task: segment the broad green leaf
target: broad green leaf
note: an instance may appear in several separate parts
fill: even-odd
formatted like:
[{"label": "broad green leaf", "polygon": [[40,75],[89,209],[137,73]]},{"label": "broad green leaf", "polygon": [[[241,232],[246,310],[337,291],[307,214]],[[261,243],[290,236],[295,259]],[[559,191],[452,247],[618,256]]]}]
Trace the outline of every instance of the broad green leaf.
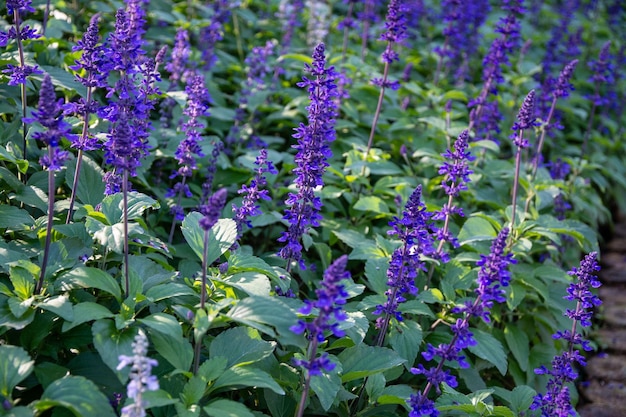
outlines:
[{"label": "broad green leaf", "polygon": [[343,371],[342,382],[348,382],[357,379],[363,378],[393,368],[406,362],[406,360],[400,357],[397,353],[390,349],[382,347],[375,347],[362,344],[347,349],[340,353],[338,357],[342,365]]},{"label": "broad green leaf", "polygon": [[272,289],[269,279],[267,276],[261,273],[253,272],[244,272],[227,276],[224,280],[214,279],[214,282],[220,282],[238,289],[250,295],[265,296],[269,296]]},{"label": "broad green leaf", "polygon": [[106,292],[114,296],[117,300],[121,302],[121,290],[117,281],[109,274],[99,269],[85,266],[79,266],[60,276],[55,282],[55,286],[58,291],[68,291],[77,288],[95,288]]},{"label": "broad green leaf", "polygon": [[174,404],[179,403],[179,399],[175,399],[166,391],[161,389],[154,391],[147,391],[142,394],[142,398],[147,404],[146,409],[157,407],[161,407]]},{"label": "broad green leaf", "polygon": [[485,332],[475,329],[471,329],[477,344],[469,347],[467,349],[479,357],[493,364],[499,371],[502,375],[506,374],[508,364],[506,354],[500,342],[496,338]]},{"label": "broad green leaf", "polygon": [[66,321],[74,321],[74,315],[73,306],[69,299],[68,295],[60,295],[48,298],[44,301],[36,304],[37,307],[54,313]]},{"label": "broad green leaf", "polygon": [[[152,198],[144,194],[136,192],[130,192],[128,195],[127,208],[128,206],[127,215],[129,220],[133,220],[142,216],[144,211],[150,208],[155,209],[160,208],[160,204]],[[123,193],[117,193],[106,197],[102,200],[101,207],[101,211],[108,221],[110,225],[123,222]]]},{"label": "broad green leaf", "polygon": [[229,268],[229,273],[234,273],[248,271],[260,272],[260,273],[264,274],[274,280],[280,279],[279,275],[275,272],[274,268],[269,265],[262,259],[256,256],[240,254],[236,252],[231,255],[228,260]]},{"label": "broad green leaf", "polygon": [[511,394],[511,406],[514,412],[520,413],[524,412],[528,410],[534,399],[537,393],[534,389],[524,385],[522,385],[514,388]]},{"label": "broad green leaf", "polygon": [[[101,167],[87,156],[83,155],[79,177],[77,184],[76,193],[77,200],[84,204],[88,204],[94,207],[103,201],[105,193],[105,183],[103,180],[104,173]],[[73,184],[77,159],[74,159],[68,162],[66,171],[66,184],[71,188]]]},{"label": "broad green leaf", "polygon": [[275,342],[264,341],[260,336],[257,330],[244,327],[237,327],[221,333],[212,341],[209,349],[210,357],[224,357],[228,359],[227,367],[246,365],[263,359],[272,354],[275,347]]},{"label": "broad green leaf", "polygon": [[387,271],[389,264],[389,260],[384,258],[376,258],[374,259],[367,259],[365,266],[365,275],[371,289],[378,294],[383,294],[388,290],[387,281]]},{"label": "broad green leaf", "polygon": [[[88,217],[85,222],[86,228],[96,241],[101,245],[118,254],[123,254],[125,238],[123,223],[116,223],[112,225],[108,225],[97,220],[91,217]],[[128,223],[128,238],[131,239],[136,236],[145,234],[143,230],[137,223]]]},{"label": "broad green leaf", "polygon": [[35,417],[35,411],[32,409],[28,407],[22,406],[18,406],[12,408],[9,413],[6,414],[7,417]]},{"label": "broad green leaf", "polygon": [[3,360],[0,360],[0,395],[6,398],[11,398],[13,389],[33,371],[34,367],[34,362],[26,351],[22,347],[7,345],[0,345],[0,356]]},{"label": "broad green leaf", "polygon": [[68,409],[77,417],[89,416],[110,417],[115,417],[116,415],[107,398],[92,381],[80,376],[71,376],[71,375],[55,381],[44,390],[40,400],[34,402],[34,408],[41,412],[51,408],[59,406]]},{"label": "broad green leaf", "polygon": [[171,364],[177,369],[187,371],[191,365],[193,358],[193,348],[187,339],[183,337],[182,328],[179,322],[172,316],[162,313],[155,313],[145,318],[137,320],[153,330],[150,333],[152,341],[156,350],[160,354]]},{"label": "broad green leaf", "polygon": [[378,398],[376,403],[383,404],[395,404],[404,405],[409,397],[415,392],[414,389],[407,385],[392,385],[386,387]]},{"label": "broad green leaf", "polygon": [[463,245],[479,241],[492,240],[497,235],[496,231],[490,222],[483,218],[479,217],[472,217],[468,218],[459,232],[458,236],[459,244]]},{"label": "broad green leaf", "polygon": [[70,370],[67,368],[51,362],[43,362],[38,364],[37,364],[34,370],[37,379],[44,389],[46,388],[55,381],[62,378],[66,375],[70,373]]},{"label": "broad green leaf", "polygon": [[198,404],[202,398],[207,387],[207,382],[198,376],[192,376],[184,386],[180,397],[183,402],[184,406],[188,408],[195,404]]},{"label": "broad green leaf", "polygon": [[389,208],[385,202],[381,198],[374,196],[362,196],[354,205],[353,207],[355,210],[374,213],[383,214],[389,214]]},{"label": "broad green leaf", "polygon": [[10,301],[14,298],[8,299],[5,297],[0,297],[0,327],[4,326],[10,328],[17,330],[21,330],[28,325],[33,322],[35,315],[35,309],[28,308],[26,312],[19,316],[15,316],[12,311]]},{"label": "broad green leaf", "polygon": [[152,302],[156,302],[170,298],[176,297],[187,296],[197,296],[196,292],[188,286],[181,283],[173,282],[168,282],[150,288],[145,295],[148,300]]},{"label": "broad green leaf", "polygon": [[227,368],[228,359],[224,357],[215,356],[217,357],[212,357],[208,360],[202,363],[199,368],[197,374],[200,377],[207,383],[211,382],[218,378]]},{"label": "broad green leaf", "polygon": [[528,369],[529,359],[529,345],[530,347],[529,339],[525,332],[513,323],[514,324],[507,324],[504,330],[504,334],[506,342],[511,352],[522,370],[525,371]]},{"label": "broad green leaf", "polygon": [[410,370],[414,363],[421,348],[422,337],[422,330],[419,324],[414,321],[406,320],[396,324],[391,331],[389,339],[389,343],[396,353],[402,358],[406,360],[404,364],[407,370]]},{"label": "broad green leaf", "polygon": [[289,328],[296,324],[298,320],[295,310],[286,305],[283,301],[276,297],[250,296],[239,301],[226,315],[234,321],[253,327],[267,334],[271,337],[276,337],[278,332],[279,342],[284,345],[291,345],[302,347],[306,345],[306,340],[303,336],[294,334]]},{"label": "broad green leaf", "polygon": [[157,352],[161,355],[174,367],[179,370],[188,371],[190,368],[193,361],[193,348],[188,340],[182,337],[175,337],[161,333],[157,331],[152,331],[150,334],[151,339]]},{"label": "broad green leaf", "polygon": [[342,387],[341,380],[337,374],[324,374],[320,375],[313,375],[311,378],[311,388],[316,395],[324,411],[328,411],[333,404],[337,395]]},{"label": "broad green leaf", "polygon": [[226,399],[219,399],[212,402],[207,405],[203,409],[209,416],[214,417],[254,417],[254,415],[244,404],[230,400]]},{"label": "broad green leaf", "polygon": [[163,313],[155,313],[144,318],[137,320],[152,329],[162,334],[171,336],[177,338],[182,338],[182,329],[179,323],[173,316]]},{"label": "broad green leaf", "polygon": [[14,206],[10,206],[3,203],[0,207],[0,228],[6,228],[12,230],[16,230],[27,229],[34,225],[34,220],[30,214],[27,211]]},{"label": "broad green leaf", "polygon": [[11,266],[9,270],[9,277],[11,282],[13,286],[13,292],[18,296],[20,300],[24,300],[28,299],[32,297],[34,292],[36,277],[29,271],[24,268],[16,266]]},{"label": "broad green leaf", "polygon": [[102,319],[95,322],[92,326],[93,343],[103,362],[117,375],[120,382],[125,383],[131,370],[127,367],[117,370],[120,355],[133,356],[132,344],[137,333],[136,329],[125,329],[118,331],[113,320],[107,319]]},{"label": "broad green leaf", "polygon": [[245,387],[268,388],[278,394],[285,394],[284,390],[280,387],[268,373],[259,369],[251,367],[235,367],[226,370],[214,383],[209,389],[209,392],[213,392],[222,388],[231,387]]},{"label": "broad green leaf", "polygon": [[370,239],[365,239],[362,234],[352,230],[341,230],[343,231],[333,230],[332,232],[344,243],[354,250],[349,254],[349,258],[355,260],[364,260],[380,258],[388,258],[384,251],[377,247],[376,243]]},{"label": "broad green leaf", "polygon": [[[219,219],[217,223],[209,230],[208,242],[206,254],[207,258],[207,265],[211,264],[232,247],[236,240],[237,234],[236,223],[231,219]],[[205,231],[199,226],[199,220],[204,216],[197,212],[192,212],[187,215],[183,221],[181,228],[186,241],[201,260],[203,259],[204,249],[204,239]]]}]

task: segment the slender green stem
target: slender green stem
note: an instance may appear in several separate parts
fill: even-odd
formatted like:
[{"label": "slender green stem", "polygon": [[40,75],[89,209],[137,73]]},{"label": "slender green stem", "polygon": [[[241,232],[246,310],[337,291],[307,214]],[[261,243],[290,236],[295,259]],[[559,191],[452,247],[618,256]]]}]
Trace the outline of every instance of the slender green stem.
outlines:
[{"label": "slender green stem", "polygon": [[[371,127],[366,150],[364,154],[366,159],[373,145],[373,141],[376,128],[379,118],[381,111],[385,93],[385,84],[387,83],[388,79],[389,68],[390,66],[389,62],[385,62],[383,76],[379,96],[376,109]],[[366,168],[363,166],[363,170]]]},{"label": "slender green stem", "polygon": [[[25,67],[25,59],[20,27],[20,17],[18,8],[14,8],[13,12],[14,22],[16,33],[16,39],[19,57],[19,63],[22,68]],[[27,105],[27,92],[25,82],[20,85],[22,119],[26,119]],[[27,145],[26,138],[27,134],[26,123],[22,121],[23,147],[22,146],[23,155],[23,159],[27,159]],[[26,177],[24,176],[23,180],[25,181]]]},{"label": "slender green stem", "polygon": [[[80,148],[77,155],[77,159],[71,193],[69,206],[66,224],[69,224],[71,222],[73,215],[73,210],[76,197],[77,188],[82,164],[83,155],[84,151]],[[89,113],[85,112],[83,115],[83,125],[80,138],[80,141],[84,143],[87,140],[89,119]],[[88,86],[87,91],[86,103],[91,103],[92,98],[93,88],[89,87]]]},{"label": "slender green stem", "polygon": [[[55,178],[53,170],[49,169],[48,172],[48,216],[45,241],[43,258],[40,273],[40,275],[35,288],[35,294],[40,294],[43,287],[43,283],[45,278],[49,256],[54,218],[55,185]],[[52,161],[53,155],[53,149],[49,144],[48,149],[48,156]]]},{"label": "slender green stem", "polygon": [[[522,148],[518,145],[517,149],[515,161],[515,172],[513,184],[512,199],[511,229],[511,235],[510,233],[511,243],[514,238],[515,234],[516,208],[516,203],[518,191],[519,178],[520,172],[521,160]],[[523,131],[524,130],[520,129],[519,134],[519,139],[520,144],[523,138]]]},{"label": "slender green stem", "polygon": [[[168,244],[172,244],[175,231],[177,223],[176,215],[174,215],[174,217],[172,221],[171,227],[168,239]],[[180,207],[180,205],[182,201],[182,195],[183,191],[186,181],[187,177],[183,177],[181,184],[182,184],[180,189],[178,193],[176,205]]]}]

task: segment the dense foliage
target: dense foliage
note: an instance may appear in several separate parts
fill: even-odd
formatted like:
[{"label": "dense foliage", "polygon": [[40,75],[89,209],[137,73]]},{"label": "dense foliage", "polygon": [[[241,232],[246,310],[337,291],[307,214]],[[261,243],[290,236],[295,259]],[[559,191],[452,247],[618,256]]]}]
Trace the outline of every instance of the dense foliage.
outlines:
[{"label": "dense foliage", "polygon": [[625,58],[626,10],[620,0],[502,1],[363,0],[53,1],[9,0],[1,13],[0,137],[0,416],[321,416],[575,416],[577,369],[593,346],[584,331],[601,301],[596,297],[600,225],[610,224],[613,209],[626,210]]}]

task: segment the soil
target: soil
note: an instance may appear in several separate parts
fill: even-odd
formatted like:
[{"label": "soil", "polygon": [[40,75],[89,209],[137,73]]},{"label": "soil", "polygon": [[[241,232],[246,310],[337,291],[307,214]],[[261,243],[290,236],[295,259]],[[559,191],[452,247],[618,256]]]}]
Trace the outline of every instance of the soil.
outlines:
[{"label": "soil", "polygon": [[599,274],[599,278],[603,284],[599,291],[599,295],[603,303],[597,313],[600,323],[600,327],[594,334],[592,338],[598,342],[598,352],[589,359],[585,369],[586,380],[579,385],[582,406],[577,410],[581,417],[626,417],[626,218],[620,217],[615,227],[614,236],[606,245],[601,256],[602,269]]}]

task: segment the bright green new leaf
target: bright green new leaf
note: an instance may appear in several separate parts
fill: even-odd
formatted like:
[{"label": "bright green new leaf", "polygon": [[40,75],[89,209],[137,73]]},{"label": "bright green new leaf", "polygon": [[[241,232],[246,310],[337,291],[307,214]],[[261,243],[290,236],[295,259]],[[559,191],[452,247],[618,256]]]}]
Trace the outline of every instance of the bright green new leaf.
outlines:
[{"label": "bright green new leaf", "polygon": [[77,288],[95,288],[106,292],[114,296],[117,300],[121,302],[121,290],[117,281],[110,275],[100,269],[83,266],[79,266],[60,276],[55,282],[55,286],[58,291],[68,291]]},{"label": "bright green new leaf", "polygon": [[268,388],[278,394],[285,394],[284,390],[275,382],[271,375],[266,372],[256,368],[247,366],[245,367],[236,367],[228,369],[219,377],[209,389],[209,392],[213,392],[222,388],[245,387]]}]

